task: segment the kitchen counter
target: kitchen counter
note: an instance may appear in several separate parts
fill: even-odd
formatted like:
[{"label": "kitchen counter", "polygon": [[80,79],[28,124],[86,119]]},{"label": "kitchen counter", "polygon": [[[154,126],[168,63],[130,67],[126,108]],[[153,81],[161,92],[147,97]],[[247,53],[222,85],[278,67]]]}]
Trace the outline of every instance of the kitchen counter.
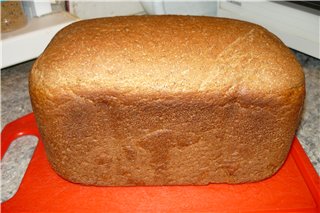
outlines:
[{"label": "kitchen counter", "polygon": [[[307,92],[304,109],[301,122],[298,130],[297,135],[304,149],[309,157],[319,175],[320,173],[320,88],[320,60],[295,52],[295,53],[303,68],[306,80],[306,88]],[[2,92],[1,99],[2,108],[1,119],[1,130],[8,123],[32,111],[28,91],[28,73],[34,61],[30,61],[1,70],[1,88]],[[2,191],[1,196],[1,201],[5,201],[14,195],[18,187],[35,148],[37,141],[35,137],[29,136],[18,139],[12,144],[1,162],[2,178],[1,187]]]}]

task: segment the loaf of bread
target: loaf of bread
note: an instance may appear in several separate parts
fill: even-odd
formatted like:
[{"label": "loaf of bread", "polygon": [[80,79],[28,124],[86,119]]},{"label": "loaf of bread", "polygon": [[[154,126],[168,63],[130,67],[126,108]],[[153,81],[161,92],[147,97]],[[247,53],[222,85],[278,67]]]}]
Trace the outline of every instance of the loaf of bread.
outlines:
[{"label": "loaf of bread", "polygon": [[273,175],[283,164],[289,151],[299,120],[305,93],[303,72],[291,51],[275,36],[260,26],[242,21],[221,18],[182,16],[130,16],[85,20],[74,23],[61,30],[52,40],[42,55],[38,58],[33,67],[29,78],[31,98],[34,112],[49,161],[55,171],[64,178],[72,182],[90,185],[111,186],[150,185],[205,185],[211,183],[240,183],[260,181]]}]

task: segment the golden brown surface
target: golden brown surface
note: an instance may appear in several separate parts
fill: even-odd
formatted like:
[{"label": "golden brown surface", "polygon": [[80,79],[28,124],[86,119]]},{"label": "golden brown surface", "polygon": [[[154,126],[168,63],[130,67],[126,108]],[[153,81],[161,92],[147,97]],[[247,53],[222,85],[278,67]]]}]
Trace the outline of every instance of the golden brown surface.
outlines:
[{"label": "golden brown surface", "polygon": [[165,16],[141,16],[98,19],[78,22],[67,27],[58,33],[35,64],[30,75],[30,93],[34,110],[50,163],[61,176],[71,181],[85,184],[102,185],[180,185],[218,183],[238,183],[262,180],[274,174],[285,160],[298,123],[304,96],[304,78],[301,68],[290,51],[280,40],[259,26],[235,20],[199,17]]}]

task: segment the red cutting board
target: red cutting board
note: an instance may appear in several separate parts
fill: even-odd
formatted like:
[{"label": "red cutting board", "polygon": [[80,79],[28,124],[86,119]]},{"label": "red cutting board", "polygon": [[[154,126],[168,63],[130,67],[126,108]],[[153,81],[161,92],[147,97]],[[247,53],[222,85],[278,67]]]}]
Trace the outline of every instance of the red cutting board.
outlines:
[{"label": "red cutting board", "polygon": [[[1,204],[3,212],[111,212],[315,212],[320,213],[320,188],[319,177],[302,148],[299,141],[295,138],[289,155],[283,167],[272,178],[256,183],[232,185],[224,184],[213,184],[206,186],[173,186],[143,187],[102,187],[84,186],[68,182],[57,175],[51,168],[47,160],[42,142],[39,142],[28,168],[17,193],[9,200]],[[7,125],[3,130],[1,137],[2,157],[12,141],[19,136],[31,134],[39,137],[39,135],[33,114],[29,114]]]}]

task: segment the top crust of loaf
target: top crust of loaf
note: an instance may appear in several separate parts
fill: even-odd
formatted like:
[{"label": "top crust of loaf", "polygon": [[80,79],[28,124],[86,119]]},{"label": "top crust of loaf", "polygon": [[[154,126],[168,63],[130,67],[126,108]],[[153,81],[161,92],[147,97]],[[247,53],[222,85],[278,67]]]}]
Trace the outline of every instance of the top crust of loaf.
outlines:
[{"label": "top crust of loaf", "polygon": [[243,94],[279,92],[304,85],[304,77],[300,66],[291,52],[278,38],[263,28],[257,25],[241,21],[220,18],[181,16],[133,16],[129,17],[118,17],[88,20],[76,22],[64,28],[56,35],[33,67],[31,78],[34,84],[38,84],[42,88],[57,90],[79,88],[91,91],[100,91],[104,89],[132,94],[165,93],[211,92],[229,92]]}]

